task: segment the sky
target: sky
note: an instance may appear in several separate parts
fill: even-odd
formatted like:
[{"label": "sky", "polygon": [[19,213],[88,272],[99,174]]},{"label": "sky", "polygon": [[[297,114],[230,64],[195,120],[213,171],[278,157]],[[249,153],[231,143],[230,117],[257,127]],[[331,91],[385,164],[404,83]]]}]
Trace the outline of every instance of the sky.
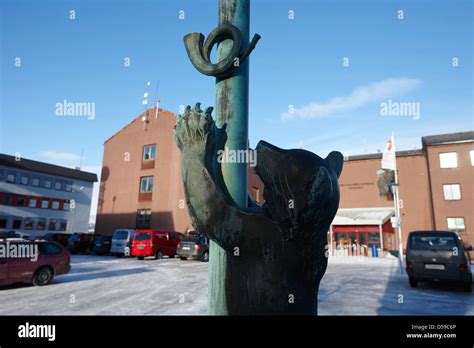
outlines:
[{"label": "sky", "polygon": [[[466,0],[369,0],[354,1],[304,0],[254,0],[251,4],[251,36],[258,32],[262,37],[250,58],[249,138],[252,148],[261,138],[283,148],[302,147],[323,156],[334,149],[348,155],[378,152],[394,130],[396,150],[421,148],[421,136],[473,130],[473,2]],[[0,0],[0,152],[69,167],[80,166],[84,170],[100,174],[104,142],[143,111],[142,94],[148,90],[151,99],[159,99],[161,108],[176,112],[184,105],[202,102],[203,107],[214,104],[215,93],[214,78],[203,75],[193,68],[186,54],[182,39],[189,32],[202,32],[205,36],[217,26],[217,0],[101,0],[51,1]],[[95,108],[94,116],[67,117],[58,115],[57,104],[64,101],[92,103]],[[96,215],[97,187],[93,199],[92,215]],[[395,110],[403,106],[410,106],[402,116]]]}]

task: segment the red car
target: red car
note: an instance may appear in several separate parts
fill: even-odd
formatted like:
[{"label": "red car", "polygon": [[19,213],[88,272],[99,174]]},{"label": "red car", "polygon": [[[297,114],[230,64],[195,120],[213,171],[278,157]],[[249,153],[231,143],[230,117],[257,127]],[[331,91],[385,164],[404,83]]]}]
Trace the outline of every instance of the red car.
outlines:
[{"label": "red car", "polygon": [[137,230],[132,244],[132,255],[140,259],[149,256],[153,256],[157,259],[161,259],[164,255],[173,258],[177,253],[177,246],[183,237],[185,236],[178,232],[155,230]]},{"label": "red car", "polygon": [[[54,276],[65,274],[69,272],[71,268],[70,263],[70,255],[66,248],[56,242],[48,241],[22,241],[0,240],[0,285],[4,285],[16,283],[31,282],[37,286],[47,285],[52,280]],[[13,253],[14,248],[16,250],[15,257]]]}]

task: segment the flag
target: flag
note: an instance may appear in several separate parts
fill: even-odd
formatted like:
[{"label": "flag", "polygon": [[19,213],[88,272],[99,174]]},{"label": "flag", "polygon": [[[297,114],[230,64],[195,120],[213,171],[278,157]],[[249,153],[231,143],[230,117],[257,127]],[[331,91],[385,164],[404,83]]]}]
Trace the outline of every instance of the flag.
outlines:
[{"label": "flag", "polygon": [[151,85],[151,81],[148,81],[146,84],[147,88],[148,87]]},{"label": "flag", "polygon": [[146,98],[148,98],[149,95],[148,92],[145,92],[143,97]]},{"label": "flag", "polygon": [[395,151],[394,138],[394,134],[393,132],[391,137],[387,142],[385,149],[384,148],[381,164],[382,169],[396,170],[396,160]]}]

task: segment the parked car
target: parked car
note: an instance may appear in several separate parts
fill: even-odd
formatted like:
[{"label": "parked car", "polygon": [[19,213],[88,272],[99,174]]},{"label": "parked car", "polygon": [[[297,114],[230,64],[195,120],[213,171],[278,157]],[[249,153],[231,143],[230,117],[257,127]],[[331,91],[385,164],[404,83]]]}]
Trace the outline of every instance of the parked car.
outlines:
[{"label": "parked car", "polygon": [[457,282],[464,284],[464,288],[466,292],[472,292],[472,274],[470,266],[470,260],[468,252],[472,250],[472,246],[466,247],[462,240],[456,233],[448,231],[414,231],[409,234],[407,243],[406,270],[409,277],[409,283],[411,287],[416,287],[418,283],[422,281]]},{"label": "parked car", "polygon": [[0,239],[13,238],[21,238],[21,235],[16,232],[17,231],[12,230],[10,231],[0,231]]},{"label": "parked car", "polygon": [[[55,276],[68,273],[71,269],[70,262],[70,255],[66,248],[56,242],[46,241],[13,241],[9,239],[10,250],[13,244],[20,245],[20,244],[37,245],[39,254],[35,260],[30,257],[0,258],[0,285],[15,284],[13,283],[31,282],[37,286],[47,285]],[[0,244],[5,242],[0,241]]]},{"label": "parked car", "polygon": [[184,238],[178,245],[177,250],[177,254],[181,260],[193,259],[197,259],[205,262],[209,262],[209,240],[206,236],[198,234],[192,234]]},{"label": "parked car", "polygon": [[110,251],[112,255],[121,256],[131,256],[131,250],[133,239],[135,234],[135,230],[131,229],[119,229],[114,232],[114,234],[112,238],[111,251]]},{"label": "parked car", "polygon": [[65,247],[67,247],[67,243],[69,239],[71,236],[71,234],[67,233],[47,233],[42,237],[46,240],[50,241],[54,241],[64,246]]},{"label": "parked car", "polygon": [[184,237],[184,235],[178,232],[154,230],[137,230],[132,245],[132,255],[140,259],[149,256],[153,256],[157,259],[161,259],[164,255],[172,258],[177,254],[177,246]]},{"label": "parked car", "polygon": [[94,247],[97,236],[92,234],[86,233],[74,233],[69,239],[67,243],[67,248],[71,254],[86,253],[91,253]]},{"label": "parked car", "polygon": [[108,236],[99,236],[97,239],[93,250],[95,254],[100,255],[108,254],[110,253],[112,237]]}]

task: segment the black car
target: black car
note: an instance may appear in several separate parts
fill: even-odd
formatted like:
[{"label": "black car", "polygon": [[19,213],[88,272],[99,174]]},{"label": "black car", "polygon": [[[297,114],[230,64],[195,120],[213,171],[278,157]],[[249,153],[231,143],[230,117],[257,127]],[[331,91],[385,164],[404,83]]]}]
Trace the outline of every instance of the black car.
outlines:
[{"label": "black car", "polygon": [[67,248],[71,254],[75,254],[82,253],[84,254],[89,253],[89,254],[93,251],[97,237],[96,235],[83,233],[74,233],[69,239],[67,243]]},{"label": "black car", "polygon": [[455,282],[463,284],[466,292],[472,292],[472,272],[470,266],[470,261],[469,252],[473,248],[470,246],[466,246],[456,233],[449,231],[414,231],[409,234],[407,243],[406,270],[409,277],[409,283],[411,287],[416,287],[418,283],[423,281],[446,282]]},{"label": "black car", "polygon": [[103,255],[108,254],[110,253],[112,236],[99,236],[95,242],[95,245],[93,250],[95,254],[99,255]]},{"label": "black car", "polygon": [[43,237],[45,240],[50,241],[54,241],[60,244],[65,247],[67,247],[67,243],[69,239],[71,236],[71,234],[65,233],[46,233]]},{"label": "black car", "polygon": [[203,235],[195,234],[195,233],[188,236],[182,240],[178,245],[177,250],[177,254],[181,260],[187,260],[188,258],[200,260],[204,262],[209,262],[209,239]]}]

